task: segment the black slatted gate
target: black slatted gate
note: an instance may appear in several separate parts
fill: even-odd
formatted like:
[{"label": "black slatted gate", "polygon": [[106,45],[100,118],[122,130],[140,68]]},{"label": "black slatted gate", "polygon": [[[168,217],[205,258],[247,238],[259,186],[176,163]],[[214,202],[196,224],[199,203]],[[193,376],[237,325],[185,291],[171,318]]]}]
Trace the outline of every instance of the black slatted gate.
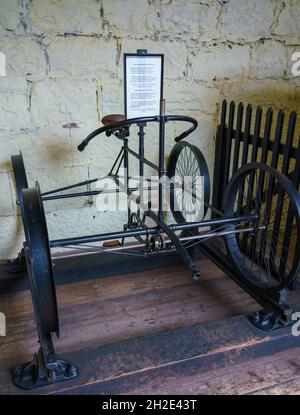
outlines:
[{"label": "black slatted gate", "polygon": [[[221,115],[216,137],[212,206],[221,211],[225,190],[229,180],[233,174],[238,168],[246,163],[253,162],[262,162],[272,166],[290,178],[299,191],[300,183],[300,139],[295,135],[297,116],[294,110],[288,116],[283,110],[279,110],[275,115],[272,108],[268,108],[265,112],[260,106],[253,108],[250,104],[245,108],[243,103],[236,104],[232,100],[229,105],[225,99],[222,104]],[[291,237],[291,226],[287,225],[285,232],[285,240],[288,245]],[[214,217],[219,216],[215,212]]]}]

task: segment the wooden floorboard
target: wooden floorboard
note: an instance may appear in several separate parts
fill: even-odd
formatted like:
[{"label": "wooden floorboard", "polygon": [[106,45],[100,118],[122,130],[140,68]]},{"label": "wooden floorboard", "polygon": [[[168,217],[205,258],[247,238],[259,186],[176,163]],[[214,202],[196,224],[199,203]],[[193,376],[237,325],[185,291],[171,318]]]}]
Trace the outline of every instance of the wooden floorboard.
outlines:
[{"label": "wooden floorboard", "polygon": [[[260,308],[255,302],[208,260],[200,260],[199,265],[203,275],[201,281],[192,281],[190,274],[182,264],[174,265],[155,270],[151,269],[103,278],[96,278],[57,286],[61,335],[60,339],[54,340],[57,354],[80,360],[81,377],[78,381],[59,384],[53,387],[37,390],[37,393],[106,393],[153,393],[157,392],[168,393],[203,393],[247,393],[258,393],[255,384],[252,389],[237,387],[243,382],[234,383],[235,375],[231,376],[232,389],[227,387],[226,375],[230,380],[230,371],[212,378],[212,371],[221,370],[224,363],[228,371],[232,365],[220,361],[226,359],[234,365],[245,364],[244,358],[252,364],[260,347],[255,340],[255,349],[244,339],[248,355],[240,353],[242,346],[234,347],[233,338],[222,337],[219,324],[234,316],[246,315]],[[7,336],[0,338],[0,394],[9,393],[16,394],[21,392],[11,384],[10,372],[13,367],[28,360],[37,349],[37,337],[30,294],[29,290],[23,290],[0,295],[1,311],[7,315]],[[132,373],[125,372],[130,366],[122,349],[124,342],[133,342],[132,348],[140,347],[139,355],[131,354],[132,364],[138,364],[137,368],[130,369]],[[242,324],[234,328],[235,340],[248,333],[253,339],[253,328],[245,317]],[[218,353],[207,355],[206,367],[202,371],[203,357],[207,343],[222,345],[222,359]],[[279,353],[281,345],[285,350],[296,347],[285,334],[281,339],[272,344],[272,353]],[[201,327],[206,324],[213,324],[204,345],[199,342],[199,334],[194,327]],[[153,348],[151,336],[159,336],[163,333],[166,341],[158,346],[157,352]],[[292,293],[290,303],[300,303],[300,296],[298,291]],[[156,363],[164,353],[163,348],[170,351],[158,368]],[[263,356],[269,353],[264,334]],[[270,388],[274,385],[265,382],[261,388]],[[105,366],[101,359],[108,358],[108,351],[110,356]],[[194,356],[198,361],[194,373]],[[181,333],[177,341],[178,330],[188,330]],[[116,363],[114,371],[110,370],[112,363]],[[264,333],[254,328],[255,332]]]}]

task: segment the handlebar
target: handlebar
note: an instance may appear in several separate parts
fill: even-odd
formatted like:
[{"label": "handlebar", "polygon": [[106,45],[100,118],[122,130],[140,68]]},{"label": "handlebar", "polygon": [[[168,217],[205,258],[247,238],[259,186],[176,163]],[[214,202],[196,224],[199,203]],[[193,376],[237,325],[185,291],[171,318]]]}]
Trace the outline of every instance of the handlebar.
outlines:
[{"label": "handlebar", "polygon": [[197,120],[191,117],[186,116],[170,115],[168,116],[167,117],[166,115],[167,121],[180,121],[189,122],[193,124],[190,128],[174,138],[175,141],[178,142],[185,138],[186,137],[190,134],[197,128],[198,124]]},{"label": "handlebar", "polygon": [[180,136],[175,137],[175,141],[178,142],[186,137],[196,129],[198,125],[198,123],[194,118],[186,116],[174,115],[169,115],[167,116],[140,117],[129,119],[124,120],[101,127],[95,130],[86,137],[78,146],[78,150],[83,151],[90,141],[95,137],[100,134],[104,132],[109,135],[115,130],[135,124],[151,122],[157,122],[180,121],[189,122],[193,124],[190,128],[179,135]]}]

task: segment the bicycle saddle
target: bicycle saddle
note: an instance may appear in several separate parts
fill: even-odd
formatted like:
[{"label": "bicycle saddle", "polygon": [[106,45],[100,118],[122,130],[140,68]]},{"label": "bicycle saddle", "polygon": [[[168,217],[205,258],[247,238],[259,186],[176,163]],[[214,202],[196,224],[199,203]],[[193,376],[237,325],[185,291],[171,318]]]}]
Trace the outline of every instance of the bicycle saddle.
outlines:
[{"label": "bicycle saddle", "polygon": [[125,118],[125,116],[121,114],[112,114],[104,116],[101,120],[102,124],[106,126],[107,125],[118,122],[123,121]]}]

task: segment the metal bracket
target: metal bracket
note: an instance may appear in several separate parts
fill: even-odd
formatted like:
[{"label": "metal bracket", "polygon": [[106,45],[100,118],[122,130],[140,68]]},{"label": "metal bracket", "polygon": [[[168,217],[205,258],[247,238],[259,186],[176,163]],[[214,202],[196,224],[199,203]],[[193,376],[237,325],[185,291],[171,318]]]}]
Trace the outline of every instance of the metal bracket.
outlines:
[{"label": "metal bracket", "polygon": [[258,328],[265,331],[270,331],[288,326],[293,324],[293,320],[291,318],[293,311],[292,309],[288,309],[284,316],[280,313],[273,310],[268,310],[270,309],[266,308],[254,313],[248,317],[251,323]]},{"label": "metal bracket", "polygon": [[75,378],[78,376],[79,372],[78,367],[69,361],[55,355],[52,355],[47,364],[43,355],[42,348],[40,348],[37,353],[34,354],[32,362],[26,363],[17,367],[14,372],[13,376],[13,380],[16,385],[17,386],[23,389],[34,389],[38,387],[48,385]]},{"label": "metal bracket", "polygon": [[147,49],[137,49],[137,55],[147,55],[148,53]]}]

